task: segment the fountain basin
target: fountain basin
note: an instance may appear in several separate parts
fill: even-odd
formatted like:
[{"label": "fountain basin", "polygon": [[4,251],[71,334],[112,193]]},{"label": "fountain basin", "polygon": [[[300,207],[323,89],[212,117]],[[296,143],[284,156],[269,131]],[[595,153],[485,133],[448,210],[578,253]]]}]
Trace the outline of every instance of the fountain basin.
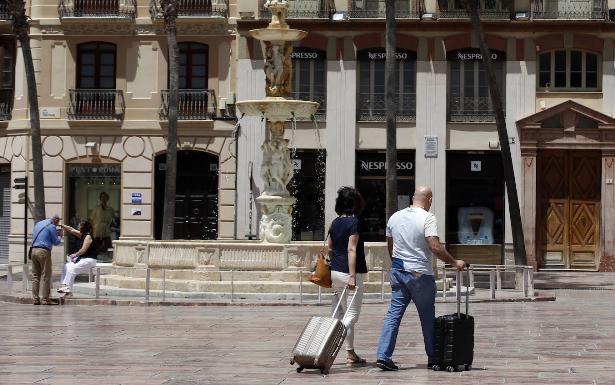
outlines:
[{"label": "fountain basin", "polygon": [[262,29],[258,29],[250,30],[249,32],[251,36],[258,40],[265,41],[295,41],[303,39],[307,34],[307,32],[302,30],[283,28],[264,28]]},{"label": "fountain basin", "polygon": [[273,97],[262,100],[250,100],[237,102],[236,106],[242,115],[247,116],[261,116],[265,115],[270,121],[283,121],[291,119],[294,117],[298,119],[311,118],[315,113],[318,107],[319,103],[315,102],[287,99],[280,97]]}]

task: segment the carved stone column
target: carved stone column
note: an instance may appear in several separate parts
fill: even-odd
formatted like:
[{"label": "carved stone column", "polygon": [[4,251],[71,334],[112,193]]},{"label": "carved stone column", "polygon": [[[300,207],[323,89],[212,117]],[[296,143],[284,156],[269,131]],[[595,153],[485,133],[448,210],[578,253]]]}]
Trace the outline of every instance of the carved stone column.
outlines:
[{"label": "carved stone column", "polygon": [[521,158],[522,162],[522,170],[521,203],[520,201],[524,236],[528,264],[537,269],[536,242],[536,213],[539,208],[539,202],[537,202],[536,188],[537,158],[536,150],[522,150]]}]

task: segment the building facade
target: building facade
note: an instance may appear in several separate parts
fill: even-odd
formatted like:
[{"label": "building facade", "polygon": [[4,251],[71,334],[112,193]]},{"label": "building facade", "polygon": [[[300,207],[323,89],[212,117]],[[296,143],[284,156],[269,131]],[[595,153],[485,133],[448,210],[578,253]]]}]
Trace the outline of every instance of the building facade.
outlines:
[{"label": "building facade", "polygon": [[[32,0],[26,7],[32,18],[31,29],[32,51],[36,73],[41,119],[46,207],[47,214],[59,213],[67,224],[77,226],[80,220],[90,218],[103,241],[98,255],[109,261],[112,256],[111,241],[119,239],[160,239],[164,190],[167,117],[168,74],[167,47],[159,1],[139,0],[92,1],[54,0]],[[230,16],[234,3],[203,1],[178,1],[178,37],[180,60],[180,90],[176,237],[184,239],[234,239],[236,143],[233,137],[234,67],[232,48],[235,38],[234,25]],[[23,191],[10,190],[13,178],[28,176],[32,181],[27,94],[21,49],[11,35],[10,23],[5,16],[2,25],[2,96],[2,119],[0,131],[0,180],[2,184],[2,212],[0,223],[0,253],[17,264],[23,259],[24,207]],[[77,246],[67,235],[63,247],[55,248],[54,263],[61,263],[65,255]],[[28,234],[33,226],[28,220]],[[29,199],[34,199],[30,188]]]},{"label": "building facade", "polygon": [[[510,3],[490,0],[478,4],[502,95],[525,236],[529,264],[542,269],[598,269],[601,263],[615,255],[612,212],[615,206],[613,176],[614,52],[615,23],[608,16],[615,16],[607,1],[516,0]],[[397,27],[397,131],[399,187],[399,208],[405,207],[416,184],[427,184],[434,188],[434,211],[439,219],[440,238],[454,255],[477,263],[513,263],[512,238],[497,130],[487,79],[475,37],[460,1],[408,0],[396,1]],[[286,136],[296,150],[296,170],[314,169],[313,153],[326,150],[326,165],[310,179],[325,206],[307,205],[294,214],[301,217],[320,209],[327,221],[309,224],[297,222],[296,240],[323,239],[322,226],[335,216],[333,209],[336,190],[343,185],[356,185],[368,201],[364,215],[366,240],[384,241],[385,156],[384,87],[385,34],[384,1],[373,0],[323,1],[289,1],[289,25],[310,32],[307,38],[296,45],[293,61],[293,96],[319,101],[322,105],[313,122],[296,122],[296,129],[287,129]],[[262,46],[249,36],[249,30],[266,26],[269,16],[259,1],[238,1],[237,95],[240,100],[263,97]],[[261,160],[258,145],[264,140],[261,121],[242,119],[237,174],[237,228],[248,229],[250,199],[247,169]]]}]

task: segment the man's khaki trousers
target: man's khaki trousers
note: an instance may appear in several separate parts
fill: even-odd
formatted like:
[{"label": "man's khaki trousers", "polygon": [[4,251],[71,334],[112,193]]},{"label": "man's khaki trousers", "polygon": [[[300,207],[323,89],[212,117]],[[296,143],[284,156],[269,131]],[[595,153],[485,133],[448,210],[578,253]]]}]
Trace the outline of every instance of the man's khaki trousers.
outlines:
[{"label": "man's khaki trousers", "polygon": [[31,256],[32,256],[32,296],[34,300],[39,300],[39,287],[42,283],[42,300],[48,300],[50,296],[52,268],[51,253],[49,250],[38,248],[33,248]]}]

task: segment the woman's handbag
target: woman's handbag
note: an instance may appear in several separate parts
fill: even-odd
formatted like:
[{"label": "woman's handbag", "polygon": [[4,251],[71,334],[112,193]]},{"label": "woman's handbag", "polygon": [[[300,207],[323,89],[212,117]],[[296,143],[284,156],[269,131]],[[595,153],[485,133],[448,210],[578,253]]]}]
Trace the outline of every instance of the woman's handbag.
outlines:
[{"label": "woman's handbag", "polygon": [[331,288],[332,286],[331,274],[329,264],[325,257],[325,249],[329,234],[327,236],[317,258],[315,271],[312,274],[309,279],[312,283],[325,288]]}]

